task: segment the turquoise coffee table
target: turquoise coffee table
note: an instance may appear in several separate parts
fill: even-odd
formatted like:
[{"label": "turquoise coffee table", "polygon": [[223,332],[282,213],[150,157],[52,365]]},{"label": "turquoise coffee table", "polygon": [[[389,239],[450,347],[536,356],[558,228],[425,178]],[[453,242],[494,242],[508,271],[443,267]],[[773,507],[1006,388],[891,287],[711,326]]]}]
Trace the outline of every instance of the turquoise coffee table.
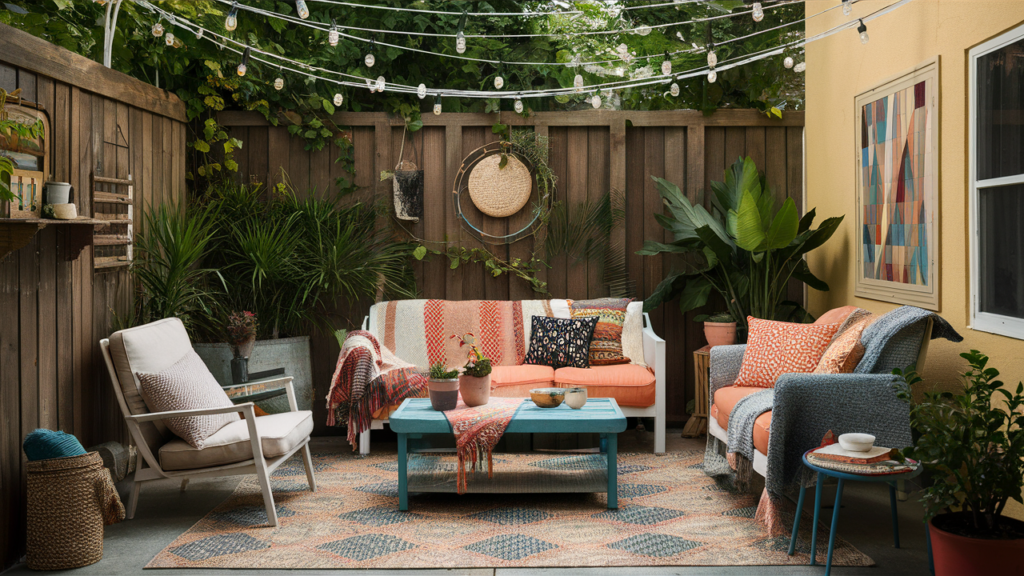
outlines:
[{"label": "turquoise coffee table", "polygon": [[[485,474],[472,475],[468,482],[468,492],[507,493],[540,492],[607,492],[608,509],[617,509],[617,434],[626,430],[626,419],[614,399],[593,397],[581,410],[574,410],[563,404],[556,408],[540,408],[528,399],[524,401],[506,429],[506,434],[523,433],[596,433],[601,435],[603,454],[572,455],[574,465],[571,471],[553,471],[538,467],[526,478],[511,472],[503,473],[499,466],[490,480]],[[408,492],[455,492],[454,469],[442,473],[438,457],[414,453],[415,443],[427,434],[453,434],[444,413],[432,410],[429,399],[406,399],[390,417],[390,427],[398,436],[399,510],[409,509]],[[540,475],[549,475],[542,481],[536,481]]]}]

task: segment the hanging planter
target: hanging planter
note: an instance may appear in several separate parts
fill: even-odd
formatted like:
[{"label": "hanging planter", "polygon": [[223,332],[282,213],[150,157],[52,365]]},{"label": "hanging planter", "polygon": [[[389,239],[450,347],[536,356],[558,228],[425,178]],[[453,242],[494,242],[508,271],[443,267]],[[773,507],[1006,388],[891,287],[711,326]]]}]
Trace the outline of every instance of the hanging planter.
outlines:
[{"label": "hanging planter", "polygon": [[418,221],[423,215],[424,171],[418,170],[416,164],[410,161],[402,161],[396,168],[393,177],[393,188],[395,212],[397,217],[402,220]]}]

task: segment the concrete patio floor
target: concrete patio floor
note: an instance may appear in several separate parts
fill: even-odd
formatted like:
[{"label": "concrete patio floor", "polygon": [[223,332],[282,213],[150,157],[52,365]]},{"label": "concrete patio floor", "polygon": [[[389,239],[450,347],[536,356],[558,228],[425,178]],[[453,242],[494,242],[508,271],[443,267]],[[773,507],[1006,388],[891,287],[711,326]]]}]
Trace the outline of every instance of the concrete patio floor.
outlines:
[{"label": "concrete patio floor", "polygon": [[[60,573],[88,575],[125,575],[142,573],[144,567],[155,555],[232,494],[240,479],[194,480],[182,494],[176,481],[155,482],[147,485],[141,494],[135,519],[106,527],[104,558],[94,565]],[[921,507],[913,494],[910,501],[899,503],[901,549],[894,549],[891,533],[888,494],[885,486],[879,484],[849,483],[845,489],[838,534],[877,562],[874,567],[833,568],[836,576],[899,574],[903,576],[929,575],[927,554]],[[436,575],[495,576],[610,576],[615,575],[658,576],[681,575],[822,575],[825,569],[820,566],[652,567],[485,569],[400,570],[402,576]],[[653,444],[653,434],[627,431],[619,439],[619,452],[650,451]],[[668,430],[667,447],[669,451],[703,449],[705,439],[682,439],[679,430]],[[334,573],[350,575],[378,575],[397,571],[379,570],[270,570],[269,572],[296,572],[308,575]],[[162,569],[153,573],[166,574],[239,575],[240,570],[184,570]],[[344,438],[313,438],[313,450],[343,447]],[[44,574],[28,570],[24,564],[18,564],[4,575]],[[374,442],[373,449],[395,451],[394,443]],[[834,491],[828,490],[823,496],[823,503],[834,501]],[[830,518],[831,508],[822,512]]]}]

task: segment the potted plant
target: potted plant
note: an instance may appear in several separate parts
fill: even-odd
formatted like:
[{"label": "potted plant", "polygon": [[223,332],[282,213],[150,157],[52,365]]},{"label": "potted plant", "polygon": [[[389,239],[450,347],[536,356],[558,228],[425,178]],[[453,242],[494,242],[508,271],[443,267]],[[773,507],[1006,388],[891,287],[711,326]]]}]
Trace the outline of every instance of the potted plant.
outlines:
[{"label": "potted plant", "polygon": [[230,313],[226,325],[227,342],[231,347],[233,355],[231,362],[232,381],[237,384],[248,382],[248,371],[247,364],[256,340],[258,324],[255,314],[248,311]]},{"label": "potted plant", "polygon": [[442,361],[431,365],[429,371],[428,392],[432,407],[435,411],[445,411],[454,409],[457,405],[459,389],[459,370],[449,370]]},{"label": "potted plant", "polygon": [[[704,332],[707,341],[710,346],[731,345],[736,343],[736,322],[730,312],[721,312],[708,316],[703,316]],[[697,319],[703,318],[698,315]]]},{"label": "potted plant", "polygon": [[955,575],[1020,573],[1024,554],[1024,522],[1003,516],[1004,507],[1010,499],[1022,502],[1024,466],[1024,384],[1019,383],[1013,392],[997,379],[1000,372],[987,366],[989,358],[975,349],[960,355],[970,364],[963,376],[964,387],[961,392],[926,393],[920,402],[912,402],[911,387],[922,380],[912,369],[905,373],[894,371],[904,380],[897,393],[910,404],[910,422],[916,439],[914,446],[902,451],[904,455],[919,460],[934,480],[922,492],[936,576]]},{"label": "potted plant", "polygon": [[471,332],[460,337],[453,334],[452,338],[459,338],[460,347],[470,345],[467,362],[459,379],[459,385],[464,403],[471,407],[484,405],[488,403],[491,389],[491,375],[492,369],[491,360],[483,355],[475,343],[475,337]]}]

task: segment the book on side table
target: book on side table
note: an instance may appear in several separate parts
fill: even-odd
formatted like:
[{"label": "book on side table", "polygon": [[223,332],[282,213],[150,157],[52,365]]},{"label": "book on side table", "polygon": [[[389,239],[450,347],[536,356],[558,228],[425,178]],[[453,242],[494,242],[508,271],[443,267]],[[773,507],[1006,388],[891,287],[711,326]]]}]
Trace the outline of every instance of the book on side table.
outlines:
[{"label": "book on side table", "polygon": [[881,447],[874,447],[866,452],[856,452],[843,449],[839,444],[831,444],[812,451],[806,455],[809,462],[819,467],[853,474],[876,475],[900,473],[916,469],[916,462],[911,461],[901,462],[895,460],[891,448]]}]

